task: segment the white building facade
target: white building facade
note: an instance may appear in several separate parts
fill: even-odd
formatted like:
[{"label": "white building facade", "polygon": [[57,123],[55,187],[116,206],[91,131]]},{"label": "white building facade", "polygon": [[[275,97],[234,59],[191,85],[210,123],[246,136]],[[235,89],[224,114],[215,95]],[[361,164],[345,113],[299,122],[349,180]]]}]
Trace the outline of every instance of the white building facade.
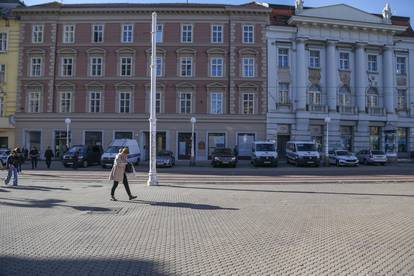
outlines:
[{"label": "white building facade", "polygon": [[329,149],[346,149],[356,152],[363,149],[385,150],[390,156],[408,157],[414,149],[414,33],[409,24],[409,18],[392,16],[390,6],[386,6],[381,15],[368,13],[344,4],[314,8],[303,7],[303,1],[297,0],[295,6],[272,5],[271,25],[267,28],[268,48],[268,97],[267,138],[277,140],[279,150],[283,155],[285,148],[285,143],[290,140],[314,140],[320,145],[320,149],[324,149],[327,127],[324,119],[329,118]]}]

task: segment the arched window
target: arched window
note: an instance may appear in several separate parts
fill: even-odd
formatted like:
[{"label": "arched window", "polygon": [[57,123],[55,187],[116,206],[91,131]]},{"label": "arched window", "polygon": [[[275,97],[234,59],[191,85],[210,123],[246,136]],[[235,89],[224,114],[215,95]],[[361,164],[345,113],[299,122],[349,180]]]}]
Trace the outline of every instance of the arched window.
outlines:
[{"label": "arched window", "polygon": [[344,85],[345,86],[340,87],[339,92],[339,97],[338,101],[340,106],[351,106],[351,92],[348,86]]},{"label": "arched window", "polygon": [[308,93],[309,99],[309,104],[312,105],[321,105],[321,88],[319,85],[313,84],[314,85],[310,86]]},{"label": "arched window", "polygon": [[367,107],[371,108],[380,106],[379,105],[379,97],[377,89],[373,87],[370,87],[367,91]]}]

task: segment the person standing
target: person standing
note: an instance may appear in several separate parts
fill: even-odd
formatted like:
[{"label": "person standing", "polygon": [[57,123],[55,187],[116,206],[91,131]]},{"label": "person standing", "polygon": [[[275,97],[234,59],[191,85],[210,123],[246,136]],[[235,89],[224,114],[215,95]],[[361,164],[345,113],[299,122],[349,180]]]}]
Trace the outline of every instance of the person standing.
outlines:
[{"label": "person standing", "polygon": [[32,149],[29,154],[31,159],[32,169],[36,169],[37,167],[38,160],[39,154],[39,153],[36,147],[34,146],[33,145]]},{"label": "person standing", "polygon": [[54,156],[53,152],[50,147],[49,145],[48,147],[44,154],[46,164],[48,169],[50,169],[51,164],[52,160],[52,159]]},{"label": "person standing", "polygon": [[116,156],[114,162],[110,175],[109,179],[113,181],[113,185],[111,191],[111,200],[116,201],[118,200],[115,197],[115,191],[120,181],[123,181],[124,186],[130,200],[137,198],[137,196],[133,196],[131,193],[128,182],[125,170],[126,166],[128,163],[127,157],[129,152],[128,148],[123,148]]},{"label": "person standing", "polygon": [[20,162],[17,156],[17,149],[14,149],[10,154],[7,159],[6,163],[6,167],[8,171],[8,173],[6,179],[4,179],[4,184],[7,185],[10,181],[12,174],[13,176],[13,186],[17,186],[18,185],[18,181],[17,166],[19,163]]},{"label": "person standing", "polygon": [[22,165],[24,162],[24,155],[19,146],[15,149],[16,153],[17,162],[16,166],[17,172],[20,173],[22,172]]},{"label": "person standing", "polygon": [[78,168],[78,164],[79,160],[80,152],[79,150],[76,150],[73,158],[73,164],[72,168],[75,170],[79,169]]}]

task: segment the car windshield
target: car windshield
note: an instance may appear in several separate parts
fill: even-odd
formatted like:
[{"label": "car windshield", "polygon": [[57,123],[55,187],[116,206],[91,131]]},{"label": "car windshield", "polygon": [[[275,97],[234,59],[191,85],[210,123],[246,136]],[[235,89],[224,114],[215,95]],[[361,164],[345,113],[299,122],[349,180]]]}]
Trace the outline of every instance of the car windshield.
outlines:
[{"label": "car windshield", "polygon": [[256,151],[274,151],[275,149],[275,148],[274,144],[257,144],[256,147]]},{"label": "car windshield", "polygon": [[123,147],[119,146],[110,146],[106,151],[106,153],[119,153],[119,150]]},{"label": "car windshield", "polygon": [[316,151],[316,149],[315,144],[309,143],[306,143],[302,144],[297,144],[297,150],[300,151]]},{"label": "car windshield", "polygon": [[346,151],[336,151],[336,155],[341,156],[348,156],[352,155],[350,152]]},{"label": "car windshield", "polygon": [[375,155],[384,155],[384,152],[382,151],[372,151],[372,154]]},{"label": "car windshield", "polygon": [[78,150],[81,154],[85,152],[85,148],[79,146],[75,146],[75,147],[70,148],[68,152],[72,154],[76,153]]},{"label": "car windshield", "polygon": [[157,156],[168,157],[171,155],[169,152],[163,151],[165,152],[158,152]]},{"label": "car windshield", "polygon": [[223,148],[221,149],[216,149],[214,152],[214,154],[225,155],[232,155],[233,153],[231,149],[227,148]]}]

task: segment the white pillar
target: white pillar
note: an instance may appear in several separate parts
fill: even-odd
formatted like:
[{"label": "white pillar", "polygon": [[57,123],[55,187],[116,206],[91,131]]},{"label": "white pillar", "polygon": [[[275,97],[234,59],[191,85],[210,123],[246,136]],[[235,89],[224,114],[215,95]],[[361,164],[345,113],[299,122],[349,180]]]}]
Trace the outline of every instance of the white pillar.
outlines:
[{"label": "white pillar", "polygon": [[383,80],[384,98],[385,106],[387,113],[394,113],[395,111],[394,100],[394,77],[393,54],[393,47],[391,46],[386,46],[384,47],[383,58]]},{"label": "white pillar", "polygon": [[327,76],[326,81],[327,79],[326,87],[327,85],[327,95],[329,111],[336,111],[337,101],[337,80],[336,51],[336,41],[333,41],[329,40],[328,42],[327,40],[327,55],[326,60]]},{"label": "white pillar", "polygon": [[361,43],[357,43],[356,47],[355,62],[355,88],[357,105],[359,112],[365,112],[366,102],[366,97],[365,92],[366,90],[364,78],[368,77],[367,76],[366,62],[365,53],[365,48],[364,50],[365,45]]},{"label": "white pillar", "polygon": [[[408,101],[411,114],[412,115],[414,115],[414,49],[409,49],[408,66],[408,84],[409,89],[408,94]],[[414,150],[414,148],[410,149],[413,150]]]},{"label": "white pillar", "polygon": [[306,76],[307,60],[305,54],[305,38],[297,38],[296,43],[296,75],[297,73],[296,80],[296,99],[297,103],[296,110],[306,110]]}]

